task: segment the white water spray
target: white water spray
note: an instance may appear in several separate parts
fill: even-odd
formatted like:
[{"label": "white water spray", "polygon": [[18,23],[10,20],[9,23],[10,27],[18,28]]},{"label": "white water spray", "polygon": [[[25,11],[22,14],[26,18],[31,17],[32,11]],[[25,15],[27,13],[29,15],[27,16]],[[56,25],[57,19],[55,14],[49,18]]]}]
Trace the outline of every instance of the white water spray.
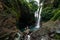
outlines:
[{"label": "white water spray", "polygon": [[39,29],[40,27],[40,22],[41,16],[42,8],[43,2],[40,3],[40,0],[34,0],[38,2],[38,8],[36,12],[35,11],[35,16],[37,19],[35,28]]},{"label": "white water spray", "polygon": [[18,37],[17,37],[13,40],[20,40],[20,38],[21,34],[19,33],[17,33]]},{"label": "white water spray", "polygon": [[43,36],[41,39],[42,40],[46,40]]},{"label": "white water spray", "polygon": [[30,36],[29,34],[27,40],[30,40]]}]

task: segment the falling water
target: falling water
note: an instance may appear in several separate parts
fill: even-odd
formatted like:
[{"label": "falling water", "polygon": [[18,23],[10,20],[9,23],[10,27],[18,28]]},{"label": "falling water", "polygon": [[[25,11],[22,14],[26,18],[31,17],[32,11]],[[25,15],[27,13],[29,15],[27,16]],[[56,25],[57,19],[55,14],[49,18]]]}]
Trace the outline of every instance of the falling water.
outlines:
[{"label": "falling water", "polygon": [[40,22],[41,16],[42,8],[43,2],[40,3],[40,0],[34,0],[38,2],[38,8],[36,12],[35,13],[35,18],[37,18],[36,24],[35,28],[39,29],[40,27]]},{"label": "falling water", "polygon": [[[36,24],[35,28],[38,29],[40,28],[40,22],[41,16],[42,8],[43,2],[40,3],[40,0],[35,0],[38,4],[37,3],[38,7],[38,8],[36,12],[35,13],[35,18],[37,18]],[[29,34],[27,40],[30,40],[30,36]],[[42,38],[42,40],[43,40],[43,39]]]}]

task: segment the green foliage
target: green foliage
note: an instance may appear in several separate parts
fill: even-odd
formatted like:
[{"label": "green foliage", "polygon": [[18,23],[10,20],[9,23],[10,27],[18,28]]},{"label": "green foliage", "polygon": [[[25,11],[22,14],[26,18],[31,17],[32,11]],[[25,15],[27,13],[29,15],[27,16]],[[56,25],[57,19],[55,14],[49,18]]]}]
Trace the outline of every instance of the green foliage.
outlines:
[{"label": "green foliage", "polygon": [[54,37],[54,39],[59,40],[60,40],[60,34],[58,34],[56,33]]},{"label": "green foliage", "polygon": [[54,15],[51,19],[51,20],[55,20],[54,21],[58,19],[60,19],[59,16],[60,18],[60,10],[57,11],[56,9],[57,13],[56,11]]},{"label": "green foliage", "polygon": [[42,15],[42,21],[47,21],[51,19],[53,17],[54,13],[52,13],[53,9],[51,7],[47,7],[43,9],[42,12],[41,17]]},{"label": "green foliage", "polygon": [[37,1],[31,1],[28,6],[30,7],[31,12],[35,13],[34,12],[37,10],[38,6],[34,3]]},{"label": "green foliage", "polygon": [[[18,20],[18,18],[20,15],[20,9],[18,3],[18,1],[16,0],[6,0],[6,2],[4,2],[4,4],[5,10],[3,11],[8,10],[6,11],[10,12],[11,15],[14,15]],[[8,12],[7,14],[9,14]]]},{"label": "green foliage", "polygon": [[[53,3],[48,4],[48,1],[46,5],[45,3],[41,16],[42,16],[42,21],[47,21],[51,20],[56,21],[54,20],[60,19],[60,0],[54,0]],[[52,1],[53,0],[51,0],[51,1]],[[49,5],[50,5],[50,6],[49,7]]]},{"label": "green foliage", "polygon": [[[34,4],[34,1],[29,3],[27,2],[25,1],[27,0],[8,0],[4,1],[4,6],[6,9],[4,10],[6,10],[12,14],[12,15],[16,16],[17,20],[20,16],[21,12],[21,10],[24,10],[26,12],[28,10],[31,12],[29,13],[33,13],[37,10],[37,6],[38,5]],[[5,11],[4,13],[6,13]],[[7,14],[8,14],[8,13],[7,12]]]}]

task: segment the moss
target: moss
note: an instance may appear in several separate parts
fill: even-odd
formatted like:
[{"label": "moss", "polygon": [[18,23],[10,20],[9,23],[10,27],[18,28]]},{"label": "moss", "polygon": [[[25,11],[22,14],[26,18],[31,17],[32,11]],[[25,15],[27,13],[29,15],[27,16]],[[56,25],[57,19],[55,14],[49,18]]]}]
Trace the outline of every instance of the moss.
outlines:
[{"label": "moss", "polygon": [[54,37],[55,38],[53,39],[60,40],[60,34],[58,33],[56,33]]}]

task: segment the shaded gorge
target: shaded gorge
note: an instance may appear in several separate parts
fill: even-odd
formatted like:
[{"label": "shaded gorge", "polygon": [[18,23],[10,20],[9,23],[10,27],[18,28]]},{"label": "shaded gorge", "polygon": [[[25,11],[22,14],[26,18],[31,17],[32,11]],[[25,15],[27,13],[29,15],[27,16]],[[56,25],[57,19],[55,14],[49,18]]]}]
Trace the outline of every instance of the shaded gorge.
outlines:
[{"label": "shaded gorge", "polygon": [[[17,23],[18,30],[19,29],[24,31],[24,29],[28,26],[30,29],[32,25],[34,28],[36,20],[34,16],[34,13],[37,9],[37,5],[35,3],[34,6],[36,6],[35,9],[29,9],[31,8],[26,4],[20,4],[19,2],[20,8],[20,12],[21,10],[19,19]],[[33,5],[32,1],[31,3],[30,1],[31,5]],[[33,6],[31,7],[33,8]]]}]

